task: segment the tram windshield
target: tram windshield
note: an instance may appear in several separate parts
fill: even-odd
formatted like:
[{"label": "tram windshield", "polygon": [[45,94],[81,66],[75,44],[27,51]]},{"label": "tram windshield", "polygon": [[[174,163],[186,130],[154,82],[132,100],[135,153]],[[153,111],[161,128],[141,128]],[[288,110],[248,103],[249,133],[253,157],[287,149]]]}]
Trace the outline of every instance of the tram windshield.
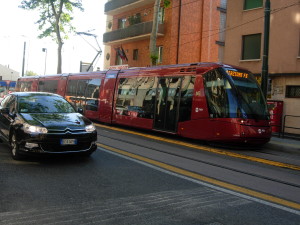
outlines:
[{"label": "tram windshield", "polygon": [[266,103],[261,90],[256,80],[252,74],[242,71],[233,70],[217,70],[211,71],[205,75],[205,89],[208,102],[209,110],[211,117],[222,118],[268,119],[268,112]]},{"label": "tram windshield", "polygon": [[261,90],[254,76],[250,73],[242,71],[232,70],[226,70],[227,74],[229,74],[236,88],[241,110],[242,112],[246,114],[248,119],[267,119],[268,113],[267,106]]}]

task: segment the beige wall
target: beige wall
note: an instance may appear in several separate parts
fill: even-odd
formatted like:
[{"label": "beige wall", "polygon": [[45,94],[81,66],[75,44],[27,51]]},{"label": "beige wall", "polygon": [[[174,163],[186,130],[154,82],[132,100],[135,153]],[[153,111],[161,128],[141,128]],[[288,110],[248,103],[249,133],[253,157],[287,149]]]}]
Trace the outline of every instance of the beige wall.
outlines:
[{"label": "beige wall", "polygon": [[[295,73],[300,71],[299,45],[300,23],[300,5],[295,5],[279,11],[275,12],[273,10],[288,6],[298,1],[292,0],[271,0],[271,7],[270,41],[269,50],[269,73]],[[242,44],[242,35],[261,33],[263,34],[264,26],[264,9],[260,8],[244,11],[243,8],[244,1],[238,0],[228,0],[227,11],[227,26],[225,48],[224,62],[230,64],[238,65],[249,69],[255,73],[261,73],[261,60],[255,60],[249,61],[245,60],[241,60]],[[263,41],[262,39],[261,52],[263,51]]]},{"label": "beige wall", "polygon": [[[270,99],[273,100],[280,100],[284,102],[283,112],[283,116],[286,115],[299,116],[299,117],[292,117],[288,116],[286,120],[286,124],[284,124],[288,127],[293,127],[300,128],[300,103],[300,98],[286,98],[285,96],[286,90],[286,86],[289,85],[300,85],[300,76],[282,76],[278,77],[272,78],[272,86]],[[300,130],[294,129],[290,129],[286,128],[284,132],[300,134]]]},{"label": "beige wall", "polygon": [[[300,116],[300,98],[285,98],[286,85],[300,85],[300,48],[299,46],[300,42],[299,38],[300,34],[300,0],[271,0],[270,42],[269,49],[269,71],[272,82],[272,90],[269,99],[276,100],[280,100],[284,101],[284,115],[291,115]],[[242,35],[262,33],[261,54],[262,56],[263,48],[264,14],[264,8],[259,8],[246,11],[243,10],[244,1],[240,0],[228,0],[227,13],[225,48],[224,63],[236,65],[247,68],[254,73],[260,74],[262,69],[262,60],[241,60],[242,46]],[[293,119],[290,118],[287,122],[287,126],[300,127],[300,119],[295,118]],[[287,132],[300,134],[300,130],[286,129]],[[295,76],[287,75],[289,73]]]},{"label": "beige wall", "polygon": [[0,65],[0,75],[2,78],[2,80],[11,80],[15,81],[20,77],[20,73],[14,70],[13,70],[6,66]]}]

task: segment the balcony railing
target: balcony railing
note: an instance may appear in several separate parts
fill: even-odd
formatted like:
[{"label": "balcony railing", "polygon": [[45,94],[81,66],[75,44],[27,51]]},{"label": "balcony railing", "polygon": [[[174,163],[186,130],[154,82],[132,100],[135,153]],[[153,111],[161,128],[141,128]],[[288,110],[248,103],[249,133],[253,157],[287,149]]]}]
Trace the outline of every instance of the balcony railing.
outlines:
[{"label": "balcony railing", "polygon": [[[146,22],[133,25],[129,26],[126,28],[115,30],[110,32],[104,33],[103,37],[103,41],[105,45],[115,44],[133,41],[150,38],[149,37],[150,35],[152,30],[152,26],[153,22],[151,20],[150,22]],[[158,29],[158,36],[160,36],[164,35],[164,28],[163,24],[159,24]]]},{"label": "balcony railing", "polygon": [[105,14],[112,15],[113,15],[131,10],[135,8],[141,7],[144,5],[150,4],[155,2],[155,0],[111,0],[105,4],[104,9]]}]

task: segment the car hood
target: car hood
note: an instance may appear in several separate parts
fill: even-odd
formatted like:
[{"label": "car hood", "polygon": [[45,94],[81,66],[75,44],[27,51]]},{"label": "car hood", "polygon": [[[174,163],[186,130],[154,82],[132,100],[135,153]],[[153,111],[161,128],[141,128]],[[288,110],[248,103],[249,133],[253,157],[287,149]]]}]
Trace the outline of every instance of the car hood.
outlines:
[{"label": "car hood", "polygon": [[36,113],[22,113],[21,115],[25,122],[26,122],[31,125],[40,126],[46,127],[48,129],[63,130],[67,128],[72,129],[84,129],[84,127],[92,123],[92,122],[80,114],[78,113],[62,113],[64,114],[56,113],[46,113],[48,114],[42,113],[44,114]]}]

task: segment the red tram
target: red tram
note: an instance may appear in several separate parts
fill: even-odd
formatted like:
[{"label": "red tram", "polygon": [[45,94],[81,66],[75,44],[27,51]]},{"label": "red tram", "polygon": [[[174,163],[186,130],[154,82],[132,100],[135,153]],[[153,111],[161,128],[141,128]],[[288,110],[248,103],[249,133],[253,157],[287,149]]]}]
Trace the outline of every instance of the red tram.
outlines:
[{"label": "red tram", "polygon": [[254,76],[247,70],[232,66],[215,63],[197,63],[193,64],[187,64],[103,71],[95,72],[27,77],[18,78],[16,91],[44,91],[61,94],[76,108],[83,108],[85,116],[93,120],[113,124],[118,124],[163,132],[171,133],[190,138],[202,140],[233,143],[263,144],[269,142],[271,135],[271,129],[266,102],[261,90]]}]

